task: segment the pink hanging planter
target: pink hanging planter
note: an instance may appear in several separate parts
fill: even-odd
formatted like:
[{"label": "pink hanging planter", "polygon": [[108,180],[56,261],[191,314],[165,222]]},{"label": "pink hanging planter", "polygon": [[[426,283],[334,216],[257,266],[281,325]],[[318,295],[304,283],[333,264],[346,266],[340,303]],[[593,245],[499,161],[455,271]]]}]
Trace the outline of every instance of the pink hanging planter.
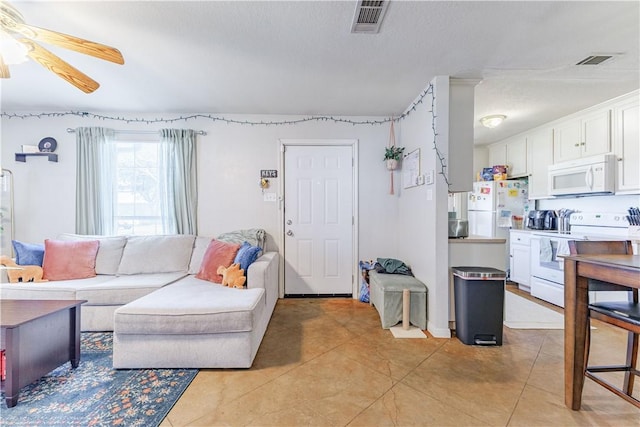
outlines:
[{"label": "pink hanging planter", "polygon": [[395,141],[394,123],[391,119],[390,130],[389,144],[385,151],[384,160],[386,163],[386,167],[390,172],[390,194],[393,195],[394,194],[393,171],[397,169],[399,165],[399,162],[402,158],[404,147],[397,147]]}]

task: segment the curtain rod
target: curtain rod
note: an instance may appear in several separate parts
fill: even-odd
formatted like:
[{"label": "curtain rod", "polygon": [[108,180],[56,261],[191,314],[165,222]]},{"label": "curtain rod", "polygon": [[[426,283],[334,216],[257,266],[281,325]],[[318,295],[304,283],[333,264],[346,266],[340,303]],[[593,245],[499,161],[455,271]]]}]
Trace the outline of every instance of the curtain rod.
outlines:
[{"label": "curtain rod", "polygon": [[[150,134],[159,133],[159,131],[155,131],[133,130],[124,131],[120,130],[116,130],[115,133],[136,134]],[[65,130],[69,133],[74,133],[77,131],[76,130],[72,128],[68,128]],[[206,135],[208,134],[204,131],[200,130],[201,131],[195,131],[196,134],[201,135]]]}]

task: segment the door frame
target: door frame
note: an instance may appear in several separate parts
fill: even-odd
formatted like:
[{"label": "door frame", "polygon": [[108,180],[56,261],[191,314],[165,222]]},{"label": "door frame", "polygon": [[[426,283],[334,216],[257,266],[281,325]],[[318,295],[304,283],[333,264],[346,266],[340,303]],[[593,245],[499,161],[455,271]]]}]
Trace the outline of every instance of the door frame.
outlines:
[{"label": "door frame", "polygon": [[284,212],[285,188],[286,172],[284,168],[286,146],[351,146],[353,163],[352,168],[352,176],[353,198],[352,202],[353,212],[352,235],[352,258],[353,262],[352,271],[352,299],[358,299],[358,280],[359,274],[358,270],[359,238],[358,232],[359,228],[359,207],[358,202],[359,198],[358,177],[358,139],[279,139],[279,167],[282,177],[279,181],[279,211],[278,222],[279,250],[280,259],[279,268],[279,298],[284,298],[285,289],[284,286],[284,269],[285,257],[284,245],[285,241]]}]

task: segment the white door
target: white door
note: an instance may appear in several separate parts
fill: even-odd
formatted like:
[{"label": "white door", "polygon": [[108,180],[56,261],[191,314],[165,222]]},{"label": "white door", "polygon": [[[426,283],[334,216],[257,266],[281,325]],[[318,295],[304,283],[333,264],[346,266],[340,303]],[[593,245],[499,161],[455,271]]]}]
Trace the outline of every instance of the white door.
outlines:
[{"label": "white door", "polygon": [[354,266],[353,253],[353,165],[351,146],[321,146],[287,145],[284,154],[284,241],[285,269],[284,286],[286,295],[327,295],[340,294],[351,295],[353,291],[352,274]]}]

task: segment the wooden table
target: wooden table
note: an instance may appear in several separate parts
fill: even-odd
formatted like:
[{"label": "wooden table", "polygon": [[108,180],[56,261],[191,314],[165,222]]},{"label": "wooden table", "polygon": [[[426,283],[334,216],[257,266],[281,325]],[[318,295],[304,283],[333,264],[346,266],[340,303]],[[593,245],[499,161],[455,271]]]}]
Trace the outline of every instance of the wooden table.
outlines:
[{"label": "wooden table", "polygon": [[17,403],[20,389],[41,377],[69,360],[74,369],[78,366],[80,359],[80,306],[87,300],[1,300],[0,304],[1,334],[1,348],[5,350],[6,364],[6,378],[3,383],[7,407],[14,407]]},{"label": "wooden table", "polygon": [[640,255],[572,255],[564,257],[564,267],[565,281],[564,288],[565,304],[564,313],[565,319],[564,342],[565,402],[566,406],[574,410],[580,410],[586,363],[585,358],[585,348],[588,324],[588,279],[596,279],[629,287],[640,288]]}]

